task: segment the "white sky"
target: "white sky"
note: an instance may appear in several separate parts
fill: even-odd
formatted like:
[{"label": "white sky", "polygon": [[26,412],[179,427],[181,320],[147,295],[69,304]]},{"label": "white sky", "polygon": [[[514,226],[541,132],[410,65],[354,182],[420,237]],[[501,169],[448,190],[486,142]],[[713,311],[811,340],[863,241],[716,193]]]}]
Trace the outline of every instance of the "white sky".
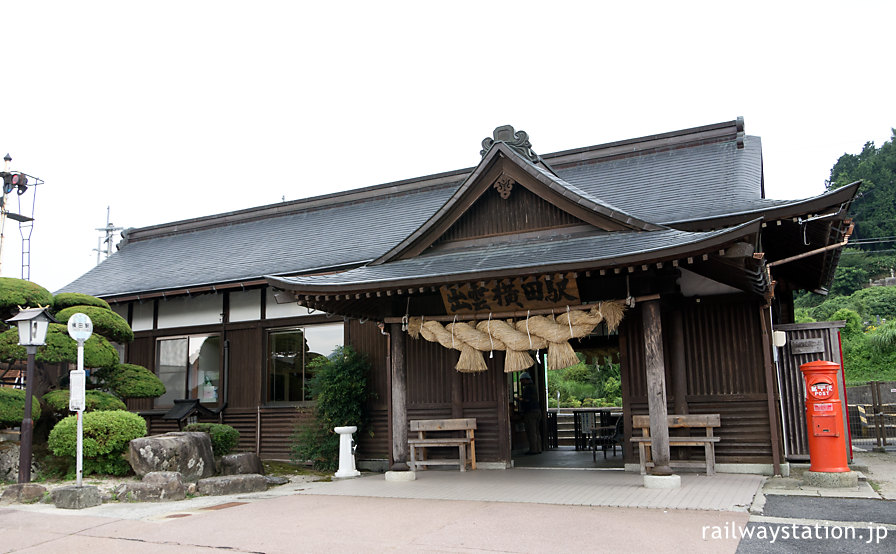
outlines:
[{"label": "white sky", "polygon": [[[475,166],[482,139],[503,123],[528,132],[535,152],[546,153],[745,117],[747,134],[762,136],[767,196],[796,199],[821,193],[833,163],[845,152],[858,153],[866,141],[886,142],[896,124],[892,36],[896,2],[537,2],[419,2],[92,2],[3,1],[0,61],[5,78],[0,89],[0,155],[10,152],[13,168],[39,177],[31,249],[31,279],[53,292],[95,266],[97,239],[109,205],[114,225],[139,227]],[[21,239],[15,221],[7,222],[0,275],[21,276]]]}]

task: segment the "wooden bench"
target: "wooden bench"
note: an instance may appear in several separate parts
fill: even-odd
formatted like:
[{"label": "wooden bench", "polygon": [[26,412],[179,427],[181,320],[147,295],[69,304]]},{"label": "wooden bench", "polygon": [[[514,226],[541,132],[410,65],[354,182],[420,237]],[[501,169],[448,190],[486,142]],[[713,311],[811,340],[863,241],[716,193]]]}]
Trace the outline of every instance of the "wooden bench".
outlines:
[{"label": "wooden bench", "polygon": [[[686,446],[704,447],[705,455],[705,461],[690,461],[682,460],[670,461],[670,465],[685,467],[705,467],[707,475],[715,475],[715,461],[714,446],[721,438],[714,436],[714,428],[720,427],[720,414],[695,414],[691,415],[667,415],[668,428],[705,429],[705,436],[669,436],[669,447]],[[648,415],[634,415],[632,419],[633,423],[633,429],[641,428],[642,436],[630,438],[632,442],[638,444],[641,474],[646,474],[646,468],[655,466],[652,461],[648,461],[651,457],[650,419]]]},{"label": "wooden bench", "polygon": [[[417,432],[417,438],[409,438],[410,456],[410,470],[415,471],[429,465],[459,465],[461,471],[466,471],[466,466],[469,461],[472,470],[476,470],[475,445],[474,431],[477,427],[475,418],[462,418],[458,419],[411,420],[409,427],[411,433]],[[456,459],[427,459],[426,449],[433,447],[457,447],[458,455]],[[458,432],[463,432],[465,436],[456,436]]]}]

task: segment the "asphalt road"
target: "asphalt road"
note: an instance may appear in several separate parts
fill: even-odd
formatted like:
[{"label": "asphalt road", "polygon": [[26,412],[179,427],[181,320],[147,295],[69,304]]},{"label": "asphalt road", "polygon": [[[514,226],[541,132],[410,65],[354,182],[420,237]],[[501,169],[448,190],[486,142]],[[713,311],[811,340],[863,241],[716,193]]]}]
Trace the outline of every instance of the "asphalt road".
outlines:
[{"label": "asphalt road", "polygon": [[765,507],[760,517],[753,517],[745,527],[734,531],[743,537],[736,552],[744,554],[771,553],[839,553],[846,552],[891,553],[896,552],[896,502],[884,500],[837,498],[825,498],[806,496],[767,495]]}]

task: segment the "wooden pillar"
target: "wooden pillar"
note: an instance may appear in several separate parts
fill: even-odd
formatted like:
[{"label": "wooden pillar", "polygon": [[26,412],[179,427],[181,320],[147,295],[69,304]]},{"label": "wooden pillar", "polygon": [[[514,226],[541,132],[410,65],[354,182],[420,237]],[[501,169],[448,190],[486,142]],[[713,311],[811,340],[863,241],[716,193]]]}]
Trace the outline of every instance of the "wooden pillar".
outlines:
[{"label": "wooden pillar", "polygon": [[775,393],[777,386],[775,366],[772,351],[773,346],[772,341],[770,314],[767,306],[762,306],[758,309],[761,328],[765,374],[767,398],[773,466],[774,475],[781,475],[780,441],[778,431],[778,411],[775,399]]},{"label": "wooden pillar", "polygon": [[391,323],[389,328],[391,347],[391,419],[392,441],[392,470],[408,470],[407,461],[409,456],[408,445],[407,400],[407,373],[405,349],[405,333],[401,330],[401,323]]},{"label": "wooden pillar", "polygon": [[651,450],[654,466],[651,473],[655,475],[671,475],[670,458],[669,435],[667,420],[667,405],[661,318],[659,300],[647,300],[641,304],[644,336],[647,389],[651,439]]}]

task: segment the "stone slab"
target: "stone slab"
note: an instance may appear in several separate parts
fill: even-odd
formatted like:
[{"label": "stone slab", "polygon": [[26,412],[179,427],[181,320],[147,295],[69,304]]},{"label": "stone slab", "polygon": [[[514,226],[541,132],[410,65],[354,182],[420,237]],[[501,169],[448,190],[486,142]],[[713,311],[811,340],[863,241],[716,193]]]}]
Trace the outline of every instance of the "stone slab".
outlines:
[{"label": "stone slab", "polygon": [[219,476],[202,479],[197,482],[197,493],[204,495],[214,496],[256,492],[267,490],[267,481],[264,476],[256,474],[248,474],[246,475],[239,475]]},{"label": "stone slab", "polygon": [[102,500],[100,492],[98,488],[94,486],[70,486],[68,487],[61,487],[53,490],[51,496],[54,504],[57,508],[66,509],[81,509],[102,505]]},{"label": "stone slab", "polygon": [[643,486],[649,489],[677,489],[681,488],[681,477],[678,475],[652,475],[648,474],[644,475]]},{"label": "stone slab", "polygon": [[391,482],[407,482],[416,480],[416,473],[412,471],[387,471],[385,474],[385,480]]},{"label": "stone slab", "polygon": [[843,488],[856,487],[858,484],[858,473],[853,471],[845,472],[821,472],[807,471],[802,475],[806,485],[823,488]]}]

